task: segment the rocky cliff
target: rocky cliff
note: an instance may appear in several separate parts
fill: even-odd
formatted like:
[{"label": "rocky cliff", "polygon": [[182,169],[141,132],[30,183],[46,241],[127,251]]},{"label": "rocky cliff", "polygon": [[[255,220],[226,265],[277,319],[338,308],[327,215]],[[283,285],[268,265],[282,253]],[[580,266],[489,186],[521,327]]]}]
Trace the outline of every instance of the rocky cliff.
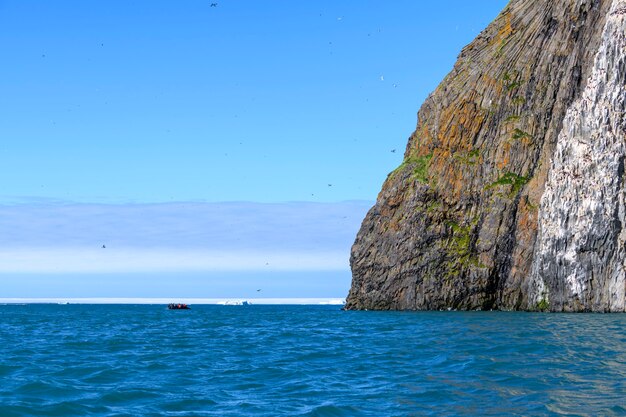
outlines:
[{"label": "rocky cliff", "polygon": [[625,88],[626,78],[626,0],[512,0],[495,21],[461,52],[455,67],[419,109],[417,128],[408,141],[403,163],[387,177],[376,203],[365,218],[351,252],[353,280],[346,304],[346,309],[487,309],[573,311],[626,311],[626,192],[624,162],[626,154]]}]

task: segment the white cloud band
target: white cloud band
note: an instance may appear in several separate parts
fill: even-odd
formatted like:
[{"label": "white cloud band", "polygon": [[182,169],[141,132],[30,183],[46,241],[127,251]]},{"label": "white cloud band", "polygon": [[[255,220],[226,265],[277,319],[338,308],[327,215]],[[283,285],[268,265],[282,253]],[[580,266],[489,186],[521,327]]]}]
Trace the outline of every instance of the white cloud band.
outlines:
[{"label": "white cloud band", "polygon": [[0,253],[0,273],[125,273],[158,272],[251,271],[344,271],[348,269],[348,261],[346,253],[342,251],[317,252],[293,252],[275,251],[269,252],[221,251],[198,249],[172,249],[104,248],[100,249],[66,248],[53,249],[49,248],[1,248]]}]

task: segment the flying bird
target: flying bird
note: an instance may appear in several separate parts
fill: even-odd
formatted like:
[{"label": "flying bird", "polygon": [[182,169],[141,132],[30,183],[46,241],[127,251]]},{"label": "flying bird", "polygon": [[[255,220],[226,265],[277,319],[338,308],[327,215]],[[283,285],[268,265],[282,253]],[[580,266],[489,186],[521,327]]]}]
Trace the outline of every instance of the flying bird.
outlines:
[{"label": "flying bird", "polygon": [[391,152],[392,153],[396,153],[396,149],[392,149]]},{"label": "flying bird", "polygon": [[103,244],[102,247],[104,249],[107,247]]},{"label": "flying bird", "polygon": [[217,7],[218,3],[212,3],[211,2],[210,7]]}]

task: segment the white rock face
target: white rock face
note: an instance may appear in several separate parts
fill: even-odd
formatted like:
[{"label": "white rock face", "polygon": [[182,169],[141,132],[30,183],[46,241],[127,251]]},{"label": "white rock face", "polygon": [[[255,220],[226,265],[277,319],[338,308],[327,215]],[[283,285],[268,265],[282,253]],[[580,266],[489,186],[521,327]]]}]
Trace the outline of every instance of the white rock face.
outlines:
[{"label": "white rock face", "polygon": [[626,65],[626,0],[614,0],[603,33],[601,45],[595,58],[593,69],[581,97],[568,109],[552,160],[539,212],[539,231],[528,294],[529,308],[548,303],[551,310],[625,311],[626,287],[626,191],[624,170],[626,151],[625,101]]}]

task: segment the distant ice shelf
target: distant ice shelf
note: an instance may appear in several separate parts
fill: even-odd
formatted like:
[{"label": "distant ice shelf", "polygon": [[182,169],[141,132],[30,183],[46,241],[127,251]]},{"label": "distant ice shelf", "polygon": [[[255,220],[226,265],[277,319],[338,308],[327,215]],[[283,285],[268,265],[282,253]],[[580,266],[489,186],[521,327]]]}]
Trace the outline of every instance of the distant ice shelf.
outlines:
[{"label": "distant ice shelf", "polygon": [[189,304],[190,305],[243,305],[244,301],[251,305],[343,305],[345,301],[343,298],[254,298],[250,299],[238,298],[178,298],[174,297],[170,298],[131,298],[121,297],[119,298],[0,298],[0,304],[162,304],[166,305],[172,302]]}]

